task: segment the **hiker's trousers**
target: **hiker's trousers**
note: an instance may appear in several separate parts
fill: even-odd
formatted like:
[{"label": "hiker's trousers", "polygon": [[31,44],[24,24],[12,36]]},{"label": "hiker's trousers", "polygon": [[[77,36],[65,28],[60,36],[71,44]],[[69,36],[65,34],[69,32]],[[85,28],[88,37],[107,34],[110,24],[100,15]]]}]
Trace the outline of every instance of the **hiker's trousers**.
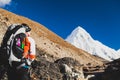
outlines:
[{"label": "hiker's trousers", "polygon": [[28,72],[28,69],[21,67],[23,68],[17,69],[16,69],[9,67],[7,72],[8,76],[8,80],[31,80]]}]

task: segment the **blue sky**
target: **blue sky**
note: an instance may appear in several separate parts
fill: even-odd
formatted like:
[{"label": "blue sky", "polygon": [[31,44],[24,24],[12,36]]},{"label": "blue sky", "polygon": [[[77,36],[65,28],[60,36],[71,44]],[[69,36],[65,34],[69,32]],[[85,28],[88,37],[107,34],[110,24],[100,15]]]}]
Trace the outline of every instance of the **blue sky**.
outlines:
[{"label": "blue sky", "polygon": [[116,50],[120,48],[120,0],[7,0],[11,3],[8,5],[4,5],[4,7],[3,8],[15,13],[29,18],[40,23],[41,24],[45,26],[49,29],[51,30],[64,39],[72,32],[72,30],[79,26],[83,27],[86,31],[88,31],[93,38],[112,48],[116,49]]}]

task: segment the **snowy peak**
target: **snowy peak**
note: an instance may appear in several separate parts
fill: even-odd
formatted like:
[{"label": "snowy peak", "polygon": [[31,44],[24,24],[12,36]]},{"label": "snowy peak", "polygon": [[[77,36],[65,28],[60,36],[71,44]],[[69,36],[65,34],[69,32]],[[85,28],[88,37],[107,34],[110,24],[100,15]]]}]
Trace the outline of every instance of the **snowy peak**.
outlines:
[{"label": "snowy peak", "polygon": [[80,37],[86,39],[91,39],[91,35],[90,37],[89,33],[86,33],[88,32],[81,27],[79,25],[77,28],[73,30],[72,35],[78,37]]},{"label": "snowy peak", "polygon": [[74,45],[75,46],[84,50],[88,50],[88,49],[90,45],[89,43],[91,43],[89,42],[93,43],[93,39],[92,38],[89,34],[90,33],[86,33],[88,32],[81,27],[79,25],[77,28],[72,31],[71,35],[68,36],[66,40],[67,41]]},{"label": "snowy peak", "polygon": [[75,32],[87,33],[82,27],[79,26],[72,31]]},{"label": "snowy peak", "polygon": [[119,55],[120,51],[120,50],[116,51],[114,49],[110,48],[107,46],[98,41],[93,39],[87,31],[82,28],[82,27],[79,26],[73,30],[71,34],[67,37],[66,41],[70,42],[70,43],[79,48],[84,50],[93,55],[95,55],[110,61],[115,59],[120,58],[120,53]]}]

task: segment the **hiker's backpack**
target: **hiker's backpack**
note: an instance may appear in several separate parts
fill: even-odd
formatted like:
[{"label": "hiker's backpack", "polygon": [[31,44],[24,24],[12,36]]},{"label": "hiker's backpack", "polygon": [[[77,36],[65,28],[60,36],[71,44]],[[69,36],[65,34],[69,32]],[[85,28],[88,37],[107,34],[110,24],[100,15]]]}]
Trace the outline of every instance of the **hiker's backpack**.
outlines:
[{"label": "hiker's backpack", "polygon": [[6,53],[8,54],[6,54],[10,65],[12,66],[12,62],[14,61],[19,62],[21,61],[23,51],[24,45],[23,43],[22,45],[22,42],[25,38],[26,37],[25,32],[25,27],[22,25],[16,24],[14,24],[10,26],[9,27],[4,36],[3,39],[1,46],[1,47],[6,49]]}]

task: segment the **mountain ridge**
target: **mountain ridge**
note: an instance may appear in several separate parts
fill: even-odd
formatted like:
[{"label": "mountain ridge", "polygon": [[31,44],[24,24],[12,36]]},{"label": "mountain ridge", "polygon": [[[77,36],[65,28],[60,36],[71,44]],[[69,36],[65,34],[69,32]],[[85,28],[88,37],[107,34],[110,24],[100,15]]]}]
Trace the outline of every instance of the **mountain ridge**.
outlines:
[{"label": "mountain ridge", "polygon": [[94,40],[88,32],[81,27],[79,25],[78,27],[74,29],[71,33],[66,39],[66,41],[67,41],[77,47],[84,50],[93,55],[96,55],[109,61],[113,61],[112,60],[120,58],[120,56],[118,52],[120,51],[115,51],[115,50],[105,45],[97,40]]}]

